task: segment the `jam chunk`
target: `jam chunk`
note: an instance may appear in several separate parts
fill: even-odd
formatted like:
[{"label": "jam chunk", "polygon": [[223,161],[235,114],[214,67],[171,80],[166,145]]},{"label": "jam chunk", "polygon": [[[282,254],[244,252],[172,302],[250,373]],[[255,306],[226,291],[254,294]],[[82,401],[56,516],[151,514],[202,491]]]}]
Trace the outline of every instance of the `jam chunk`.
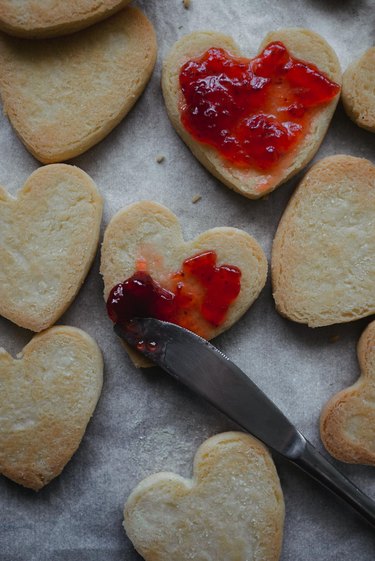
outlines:
[{"label": "jam chunk", "polygon": [[229,307],[239,294],[241,287],[241,272],[239,268],[229,265],[216,266],[217,256],[214,251],[207,251],[194,255],[183,262],[181,271],[171,274],[167,282],[168,287],[164,287],[154,280],[146,270],[137,270],[132,276],[113,288],[107,300],[107,309],[109,316],[113,322],[125,325],[134,317],[152,317],[162,320],[172,322],[192,330],[203,336],[208,336],[210,329],[220,326],[225,320]]},{"label": "jam chunk", "polygon": [[281,158],[292,151],[307,133],[316,108],[332,100],[340,90],[340,86],[327,78],[315,65],[293,58],[282,42],[273,42],[266,46],[262,53],[252,60],[232,56],[222,48],[210,48],[203,55],[184,64],[180,71],[179,80],[184,99],[181,109],[181,122],[194,139],[217,149],[226,160],[237,167],[254,167],[261,170],[268,170],[280,162]]}]

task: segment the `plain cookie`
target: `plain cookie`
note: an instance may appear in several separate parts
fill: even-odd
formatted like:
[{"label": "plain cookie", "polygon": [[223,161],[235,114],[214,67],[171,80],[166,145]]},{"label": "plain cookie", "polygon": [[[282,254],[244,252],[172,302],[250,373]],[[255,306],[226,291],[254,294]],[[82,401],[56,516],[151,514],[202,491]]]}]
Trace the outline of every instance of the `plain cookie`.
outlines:
[{"label": "plain cookie", "polygon": [[349,117],[359,126],[374,133],[375,131],[375,46],[365,52],[361,57],[350,65],[343,75],[342,98],[345,110]]},{"label": "plain cookie", "polygon": [[217,435],[205,441],[198,450],[194,460],[193,479],[185,479],[173,473],[158,473],[143,480],[133,491],[125,504],[124,518],[124,528],[135,548],[146,561],[265,561],[278,561],[281,551],[284,516],[284,505],[282,492],[276,470],[269,452],[261,443],[251,436],[236,431]]},{"label": "plain cookie", "polygon": [[97,250],[103,206],[102,199],[95,184],[87,174],[78,168],[62,164],[56,164],[37,169],[28,179],[16,198],[12,197],[0,186],[0,314],[20,326],[33,331],[40,331],[54,324],[72,302],[85,279]]},{"label": "plain cookie", "polygon": [[0,29],[14,36],[33,38],[53,37],[77,31],[109,16],[127,5],[131,0],[29,0],[0,0]]},{"label": "plain cookie", "polygon": [[16,132],[29,151],[43,163],[61,162],[81,154],[104,138],[127,114],[143,91],[151,75],[155,63],[157,47],[153,26],[142,12],[135,8],[126,8],[115,15],[79,33],[55,39],[35,41],[23,40],[0,35],[0,92],[5,112]]},{"label": "plain cookie", "polygon": [[0,349],[0,473],[20,484],[35,490],[39,490],[59,474],[79,446],[100,395],[102,384],[103,362],[101,353],[95,341],[83,331],[74,327],[56,326],[34,337],[14,360],[4,349]]},{"label": "plain cookie", "polygon": [[280,314],[294,321],[316,327],[352,321],[373,314],[375,309],[375,167],[370,161],[345,155],[338,155],[325,158],[314,165],[307,173],[293,195],[283,215],[274,238],[272,254],[272,276],[273,290],[276,307]]},{"label": "plain cookie", "polygon": [[375,465],[375,321],[372,321],[365,330],[359,340],[358,347],[358,357],[361,373],[356,383],[333,396],[325,406],[322,412],[320,422],[320,430],[321,438],[328,452],[336,458],[344,462]]}]

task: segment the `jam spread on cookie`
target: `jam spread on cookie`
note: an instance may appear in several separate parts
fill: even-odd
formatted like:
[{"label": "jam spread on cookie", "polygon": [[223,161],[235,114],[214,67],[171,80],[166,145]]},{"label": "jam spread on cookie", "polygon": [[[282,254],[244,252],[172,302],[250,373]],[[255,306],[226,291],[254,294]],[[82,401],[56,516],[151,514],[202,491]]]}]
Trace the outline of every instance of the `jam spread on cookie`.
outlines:
[{"label": "jam spread on cookie", "polygon": [[214,251],[206,251],[187,258],[183,263],[181,270],[170,275],[164,287],[154,280],[146,270],[137,270],[132,276],[113,288],[107,300],[107,309],[109,316],[113,322],[125,325],[134,317],[152,317],[162,320],[172,322],[191,330],[202,336],[208,336],[210,328],[219,326],[224,322],[229,306],[238,296],[241,286],[241,272],[239,268],[229,265],[216,266],[217,256]]},{"label": "jam spread on cookie", "polygon": [[277,164],[281,158],[292,151],[297,144],[307,133],[316,108],[332,100],[340,90],[340,86],[329,79],[314,65],[292,57],[282,42],[272,42],[254,59],[234,57],[221,48],[211,48],[198,58],[190,60],[182,66],[179,77],[180,86],[185,100],[181,108],[181,120],[186,130],[198,141],[216,148],[230,164],[243,168],[253,167],[263,170],[269,170]]}]

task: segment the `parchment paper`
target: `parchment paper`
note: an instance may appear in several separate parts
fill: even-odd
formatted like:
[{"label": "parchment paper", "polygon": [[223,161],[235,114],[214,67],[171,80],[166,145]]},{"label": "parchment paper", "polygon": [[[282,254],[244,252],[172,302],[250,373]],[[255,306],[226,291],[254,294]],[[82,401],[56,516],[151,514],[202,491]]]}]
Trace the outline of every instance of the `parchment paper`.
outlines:
[{"label": "parchment paper", "polygon": [[[80,327],[96,338],[104,354],[105,374],[102,396],[79,449],[58,478],[37,494],[0,477],[0,560],[7,561],[133,561],[140,559],[121,527],[124,501],[137,483],[146,476],[159,470],[171,470],[189,477],[194,454],[199,444],[209,436],[235,427],[212,408],[157,369],[144,372],[134,369],[106,318],[98,256],[78,297],[58,323]],[[165,204],[180,217],[186,238],[192,238],[204,229],[226,225],[242,228],[256,237],[269,257],[272,239],[282,212],[302,174],[261,201],[250,201],[232,192],[211,176],[198,162],[175,133],[166,115],[160,88],[161,61],[172,44],[185,33],[201,29],[210,29],[232,34],[247,55],[254,54],[265,34],[276,27],[305,26],[321,33],[336,50],[343,69],[374,42],[374,1],[370,0],[251,0],[192,0],[187,11],[180,0],[138,0],[136,4],[144,10],[155,26],[159,44],[158,63],[145,93],[128,116],[103,142],[72,162],[86,171],[95,180],[106,200],[102,231],[115,212],[129,203],[146,198]],[[349,324],[312,330],[282,318],[275,312],[269,281],[260,297],[241,321],[214,343],[237,363],[276,403],[319,450],[326,454],[319,440],[318,419],[322,405],[336,392],[354,381],[359,373],[355,349],[357,341],[370,318]],[[275,457],[286,501],[286,518],[282,561],[338,560],[343,561],[372,561],[375,557],[375,532],[347,506],[287,462]],[[40,164],[28,153],[3,115],[0,122],[0,182],[13,194]],[[375,137],[351,123],[340,104],[316,160],[330,154],[345,153],[375,159]],[[0,344],[15,356],[33,335],[0,317]],[[375,499],[375,468],[346,465],[334,462],[356,484]],[[165,161],[157,164],[157,154],[165,155]],[[197,193],[203,198],[195,204],[191,200]]]}]

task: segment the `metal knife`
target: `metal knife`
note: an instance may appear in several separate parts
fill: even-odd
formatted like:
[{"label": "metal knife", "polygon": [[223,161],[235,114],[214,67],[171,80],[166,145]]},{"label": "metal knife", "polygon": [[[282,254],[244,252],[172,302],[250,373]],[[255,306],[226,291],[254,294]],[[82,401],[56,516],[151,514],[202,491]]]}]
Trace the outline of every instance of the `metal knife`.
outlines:
[{"label": "metal knife", "polygon": [[295,464],[357,510],[369,522],[375,527],[375,502],[362,492],[316,450],[273,403],[244,372],[214,346],[199,336],[177,325],[151,318],[135,318],[125,328],[118,324],[113,327],[117,335],[170,374],[209,402],[248,432]]}]

